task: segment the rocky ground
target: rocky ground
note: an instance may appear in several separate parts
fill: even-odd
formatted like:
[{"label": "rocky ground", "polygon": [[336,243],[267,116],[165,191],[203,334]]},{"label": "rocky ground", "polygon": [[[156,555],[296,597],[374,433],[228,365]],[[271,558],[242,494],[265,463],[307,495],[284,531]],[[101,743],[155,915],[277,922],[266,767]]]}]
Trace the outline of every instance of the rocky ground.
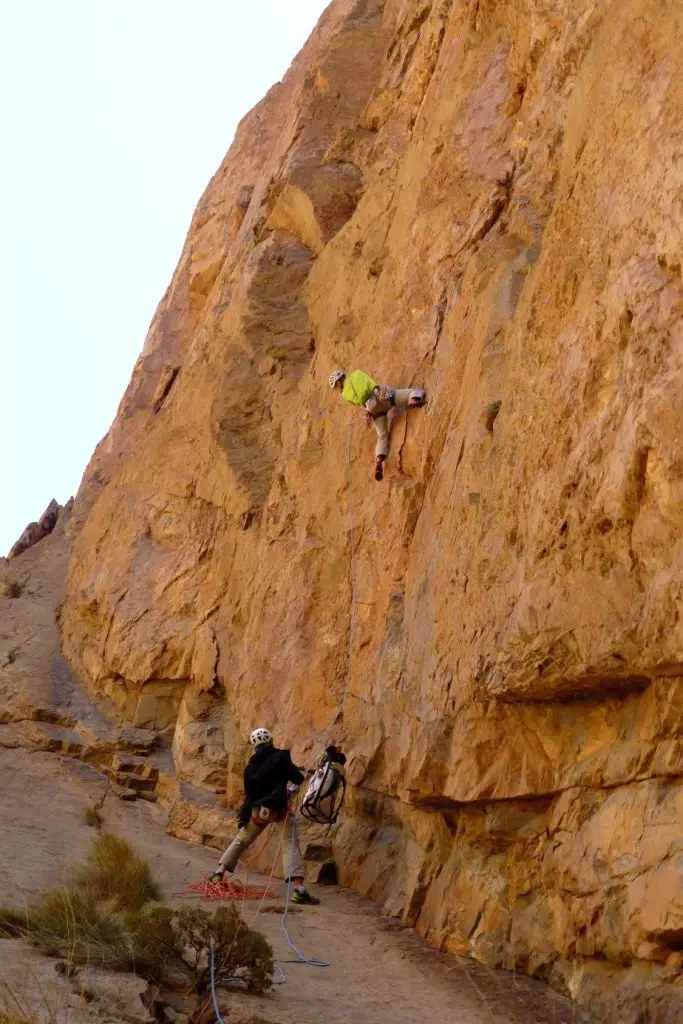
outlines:
[{"label": "rocky ground", "polygon": [[[233,994],[227,1000],[230,1021],[256,1019],[287,1024],[317,1024],[321,1019],[331,1024],[412,1024],[419,1021],[428,1024],[564,1024],[587,1019],[565,1000],[538,983],[430,950],[412,931],[381,917],[373,905],[337,887],[317,887],[323,905],[294,912],[288,920],[293,940],[309,955],[331,960],[331,968],[284,965],[288,981],[264,998]],[[101,799],[107,783],[103,772],[68,756],[17,748],[0,750],[2,865],[0,872],[0,902],[21,906],[64,879],[72,863],[84,854],[94,831],[83,821],[83,809]],[[127,977],[118,983],[114,999],[110,976],[91,986],[105,1002],[89,1004],[75,994],[55,970],[55,962],[30,951],[21,941],[1,940],[0,945],[0,978],[40,1010],[43,994],[62,1024],[106,1019],[149,1020],[134,983]],[[214,851],[167,835],[167,811],[150,801],[124,802],[109,794],[103,803],[106,827],[128,839],[148,859],[162,885],[164,901],[173,903],[188,884],[208,874],[216,860]],[[276,881],[279,897],[266,903],[254,922],[270,939],[279,958],[290,958],[281,930],[282,882]],[[247,903],[243,913],[248,922],[254,921],[257,904]],[[266,878],[250,871],[250,884],[264,883]],[[140,982],[143,998],[148,986]]]}]

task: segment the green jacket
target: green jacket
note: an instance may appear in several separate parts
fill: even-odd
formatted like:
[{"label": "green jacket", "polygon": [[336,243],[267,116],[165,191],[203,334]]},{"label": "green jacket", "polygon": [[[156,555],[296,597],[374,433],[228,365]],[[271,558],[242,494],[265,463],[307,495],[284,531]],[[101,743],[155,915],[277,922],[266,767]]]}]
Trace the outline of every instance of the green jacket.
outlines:
[{"label": "green jacket", "polygon": [[363,370],[356,370],[346,376],[343,387],[342,395],[345,401],[360,406],[364,406],[377,385]]}]

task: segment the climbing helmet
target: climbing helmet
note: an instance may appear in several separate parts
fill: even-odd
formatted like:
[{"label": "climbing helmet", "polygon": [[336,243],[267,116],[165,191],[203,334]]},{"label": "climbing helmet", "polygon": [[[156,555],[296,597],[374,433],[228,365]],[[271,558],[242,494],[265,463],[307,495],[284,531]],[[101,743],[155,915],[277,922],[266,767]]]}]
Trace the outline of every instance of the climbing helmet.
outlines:
[{"label": "climbing helmet", "polygon": [[263,727],[261,727],[253,730],[250,736],[250,742],[253,748],[257,749],[262,746],[267,745],[272,743],[273,739],[272,735],[268,729]]},{"label": "climbing helmet", "polygon": [[338,369],[334,369],[331,373],[329,377],[329,385],[331,388],[335,388],[338,382],[342,381],[346,377],[345,371]]}]

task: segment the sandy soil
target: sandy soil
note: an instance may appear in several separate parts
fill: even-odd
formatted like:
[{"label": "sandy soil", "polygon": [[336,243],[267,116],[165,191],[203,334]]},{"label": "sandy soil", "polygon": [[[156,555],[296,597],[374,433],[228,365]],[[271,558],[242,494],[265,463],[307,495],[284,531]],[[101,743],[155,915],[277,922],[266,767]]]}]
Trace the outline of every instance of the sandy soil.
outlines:
[{"label": "sandy soil", "polygon": [[[235,1013],[248,1011],[281,1024],[406,1024],[418,1021],[439,1024],[574,1024],[587,1019],[573,1006],[538,983],[430,950],[411,931],[382,920],[372,905],[338,888],[319,888],[323,904],[317,908],[298,908],[288,919],[293,940],[307,955],[332,961],[329,968],[284,964],[288,980],[265,999],[238,995],[231,997]],[[0,901],[19,906],[64,877],[72,863],[84,854],[93,833],[83,822],[82,811],[103,793],[104,778],[97,770],[67,757],[18,749],[0,749]],[[129,839],[150,862],[162,884],[166,900],[210,872],[217,858],[214,851],[177,840],[165,834],[166,813],[156,805],[139,801],[128,805],[108,796],[104,809],[107,828]],[[271,904],[266,904],[254,923],[269,936],[279,958],[290,959],[281,926],[281,895]],[[16,976],[21,967],[22,943],[4,942],[0,951],[0,979]],[[257,904],[245,905],[245,919],[253,921]],[[252,873],[249,880],[253,885],[265,881]],[[32,969],[36,969],[35,954],[30,954]],[[274,882],[281,894],[283,883]]]}]

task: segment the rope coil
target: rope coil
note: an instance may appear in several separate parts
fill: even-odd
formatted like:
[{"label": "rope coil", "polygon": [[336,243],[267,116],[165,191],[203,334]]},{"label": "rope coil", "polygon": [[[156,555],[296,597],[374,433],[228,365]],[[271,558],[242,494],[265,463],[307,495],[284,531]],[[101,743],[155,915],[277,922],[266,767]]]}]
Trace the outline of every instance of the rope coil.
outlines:
[{"label": "rope coil", "polygon": [[255,901],[265,899],[274,899],[278,893],[271,889],[252,889],[224,878],[218,882],[212,882],[206,879],[188,885],[188,890],[171,893],[174,898],[188,898],[194,895],[199,895],[202,900],[211,901]]}]

